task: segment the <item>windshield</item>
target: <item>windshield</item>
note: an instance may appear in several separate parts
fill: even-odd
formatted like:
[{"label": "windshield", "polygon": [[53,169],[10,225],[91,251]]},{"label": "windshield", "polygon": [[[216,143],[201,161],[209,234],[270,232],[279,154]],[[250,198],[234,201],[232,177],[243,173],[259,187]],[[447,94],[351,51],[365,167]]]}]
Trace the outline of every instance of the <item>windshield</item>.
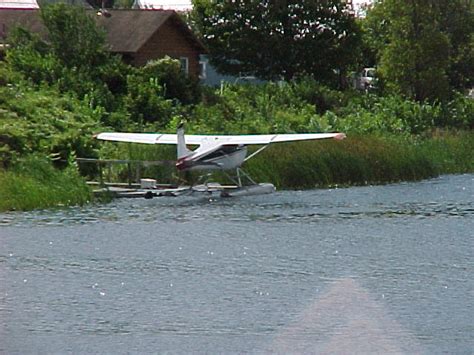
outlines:
[{"label": "windshield", "polygon": [[375,77],[375,69],[368,69],[365,71],[366,75],[364,76],[369,77]]}]

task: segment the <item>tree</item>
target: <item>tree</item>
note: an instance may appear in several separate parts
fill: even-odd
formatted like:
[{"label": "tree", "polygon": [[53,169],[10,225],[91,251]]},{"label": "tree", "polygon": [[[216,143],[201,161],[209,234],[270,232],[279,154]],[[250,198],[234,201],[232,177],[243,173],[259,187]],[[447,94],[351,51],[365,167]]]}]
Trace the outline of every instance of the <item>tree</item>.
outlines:
[{"label": "tree", "polygon": [[454,89],[461,90],[474,87],[474,2],[471,0],[437,0],[440,17],[440,30],[447,35],[450,42],[450,59],[448,71],[448,75],[450,84]]},{"label": "tree", "polygon": [[390,17],[389,43],[385,48],[381,57],[380,71],[387,80],[387,86],[407,96],[420,101],[442,99],[448,95],[449,84],[447,73],[449,62],[449,41],[446,35],[440,31],[438,22],[436,20],[436,9],[431,5],[429,0],[388,0],[386,4],[387,13]]},{"label": "tree", "polygon": [[110,110],[116,105],[114,94],[123,94],[126,90],[126,76],[129,71],[128,67],[118,58],[109,54],[105,45],[105,34],[103,30],[97,27],[93,17],[88,15],[83,8],[59,3],[42,7],[40,12],[41,18],[47,30],[47,41],[21,28],[17,28],[9,39],[11,47],[7,52],[7,62],[17,71],[36,84],[45,83],[56,86],[63,92],[73,92],[80,98],[88,97],[92,106],[102,106]]},{"label": "tree", "polygon": [[445,100],[449,95],[450,90],[461,90],[473,84],[474,72],[474,14],[468,0],[440,0],[435,2],[428,0],[379,0],[368,13],[367,17],[363,21],[363,30],[364,42],[375,56],[379,66],[379,72],[389,89],[403,94],[408,97],[420,100]]},{"label": "tree", "polygon": [[358,27],[344,0],[328,0],[324,1],[312,0],[282,0],[276,1],[246,0],[228,1],[194,0],[191,18],[206,45],[209,49],[211,63],[222,73],[236,75],[241,73],[252,74],[264,79],[282,78],[289,80],[298,76],[311,75],[319,80],[328,81],[334,78],[335,72],[343,73],[351,63],[359,44],[360,36]]},{"label": "tree", "polygon": [[57,80],[59,76],[58,69],[58,61],[50,52],[49,46],[36,34],[31,33],[20,27],[13,29],[8,38],[10,46],[6,53],[6,61],[11,68],[16,72],[25,75],[31,81],[36,84],[44,82],[51,83]]},{"label": "tree", "polygon": [[107,52],[105,48],[105,31],[97,27],[93,17],[87,15],[84,9],[79,7],[63,4],[53,5],[42,7],[40,12],[42,20],[48,31],[48,41],[56,57],[60,59],[63,65],[69,68],[73,68],[90,70],[104,63],[107,56]]},{"label": "tree", "polygon": [[388,37],[389,37],[388,28],[389,21],[385,15],[385,8],[382,3],[378,2],[375,6],[367,6],[367,16],[360,18],[359,20],[362,32],[363,51],[362,66],[365,67],[372,67],[376,66],[380,59],[380,56],[384,48],[389,44]]}]

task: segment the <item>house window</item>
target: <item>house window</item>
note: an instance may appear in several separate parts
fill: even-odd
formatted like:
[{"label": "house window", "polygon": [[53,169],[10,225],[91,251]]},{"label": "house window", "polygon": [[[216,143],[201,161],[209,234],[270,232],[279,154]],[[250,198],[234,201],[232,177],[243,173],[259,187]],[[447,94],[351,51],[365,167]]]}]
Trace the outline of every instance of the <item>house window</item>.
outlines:
[{"label": "house window", "polygon": [[202,81],[203,80],[207,78],[207,61],[200,61],[199,64],[200,70],[199,77]]},{"label": "house window", "polygon": [[180,57],[181,70],[187,75],[188,75],[189,71],[189,61],[188,57]]}]

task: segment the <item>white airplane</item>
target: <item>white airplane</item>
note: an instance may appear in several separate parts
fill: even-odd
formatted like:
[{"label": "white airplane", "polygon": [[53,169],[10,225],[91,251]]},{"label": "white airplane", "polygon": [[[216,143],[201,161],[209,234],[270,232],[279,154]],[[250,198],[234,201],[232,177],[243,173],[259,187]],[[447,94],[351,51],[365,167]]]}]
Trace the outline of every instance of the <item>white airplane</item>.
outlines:
[{"label": "white airplane", "polygon": [[[237,188],[245,189],[245,192],[249,192],[249,187],[242,186],[241,173],[252,183],[252,187],[265,186],[264,193],[276,190],[272,184],[257,184],[240,168],[243,163],[256,155],[273,143],[325,139],[334,139],[341,140],[346,137],[344,133],[319,133],[285,134],[239,135],[185,135],[183,124],[180,124],[177,130],[177,134],[143,133],[110,133],[106,132],[96,135],[97,139],[102,140],[120,142],[152,144],[172,144],[177,145],[177,157],[176,166],[179,171],[206,170],[237,170],[237,181],[233,180],[237,184]],[[248,156],[247,155],[247,145],[264,145]],[[187,144],[199,146],[194,150],[188,149]],[[202,185],[195,190],[202,191]],[[215,187],[218,191],[222,189]],[[252,189],[258,191],[263,189]]]}]

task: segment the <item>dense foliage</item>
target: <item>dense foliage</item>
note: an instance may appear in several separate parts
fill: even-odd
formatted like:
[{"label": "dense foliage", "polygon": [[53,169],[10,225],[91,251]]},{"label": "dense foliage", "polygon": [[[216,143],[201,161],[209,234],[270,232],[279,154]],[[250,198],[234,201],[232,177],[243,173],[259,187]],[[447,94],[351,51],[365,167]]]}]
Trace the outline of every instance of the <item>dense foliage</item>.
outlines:
[{"label": "dense foliage", "polygon": [[432,101],[446,100],[453,90],[463,90],[474,86],[474,6],[472,2],[461,0],[441,0],[436,2],[423,0],[385,0],[376,2],[362,22],[365,43],[379,67],[379,75],[385,83],[388,90],[419,101],[428,100]]},{"label": "dense foliage", "polygon": [[54,157],[58,160],[67,160],[72,153],[81,156],[94,156],[94,142],[90,139],[97,128],[100,115],[97,111],[70,95],[62,95],[55,89],[46,87],[39,89],[30,88],[26,85],[10,85],[0,86],[0,160],[2,165],[7,167],[19,157],[34,153],[39,153]]},{"label": "dense foliage", "polygon": [[8,39],[12,47],[7,51],[6,60],[12,68],[22,74],[35,85],[47,84],[55,87],[62,93],[72,93],[81,99],[86,95],[91,99],[94,106],[101,105],[108,109],[115,109],[114,95],[124,92],[128,69],[118,58],[112,57],[106,49],[105,42],[105,34],[95,24],[94,19],[87,15],[84,9],[64,4],[58,4],[54,6],[47,6],[41,9],[40,14],[47,31],[48,42],[43,41],[37,34],[32,34],[21,28],[16,28]]},{"label": "dense foliage", "polygon": [[458,95],[446,104],[412,101],[397,95],[382,96],[361,94],[354,91],[339,92],[319,85],[313,80],[306,79],[281,85],[270,83],[258,86],[227,85],[218,95],[208,96],[204,103],[197,105],[188,126],[195,132],[256,133],[324,131],[343,131],[348,133],[369,134],[395,134],[407,137],[413,134],[420,134],[436,127],[451,127],[461,129],[470,129],[474,127],[474,100]]},{"label": "dense foliage", "polygon": [[349,13],[346,2],[341,0],[315,1],[296,1],[292,0],[280,1],[222,1],[194,0],[192,16],[194,25],[202,36],[204,42],[209,48],[211,61],[220,72],[231,74],[250,73],[264,79],[282,79],[289,80],[302,75],[312,75],[327,82],[334,81],[335,72],[346,73],[348,67],[353,61],[353,56],[360,39],[360,33],[353,16]]},{"label": "dense foliage", "polygon": [[433,177],[443,173],[455,173],[472,172],[474,168],[474,161],[471,156],[474,152],[474,138],[472,134],[439,136],[429,140],[405,139],[397,137],[352,136],[341,142],[328,141],[318,142],[293,143],[273,146],[247,164],[247,171],[254,177],[260,181],[270,181],[278,187],[298,189],[331,186],[337,186],[377,184],[390,182],[418,180]]}]

